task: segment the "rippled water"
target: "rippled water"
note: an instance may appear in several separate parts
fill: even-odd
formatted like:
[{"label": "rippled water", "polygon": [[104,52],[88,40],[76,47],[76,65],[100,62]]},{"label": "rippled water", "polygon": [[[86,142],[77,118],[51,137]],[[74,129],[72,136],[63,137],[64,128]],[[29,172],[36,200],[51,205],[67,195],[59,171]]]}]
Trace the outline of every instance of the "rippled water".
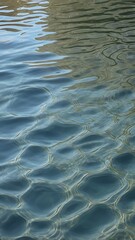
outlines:
[{"label": "rippled water", "polygon": [[0,7],[0,106],[0,240],[14,239],[21,240],[80,240],[84,239],[89,240],[135,240],[135,128],[134,124],[135,116],[135,1],[116,0],[82,0],[72,1],[52,0],[48,1],[34,0],[0,0]]}]

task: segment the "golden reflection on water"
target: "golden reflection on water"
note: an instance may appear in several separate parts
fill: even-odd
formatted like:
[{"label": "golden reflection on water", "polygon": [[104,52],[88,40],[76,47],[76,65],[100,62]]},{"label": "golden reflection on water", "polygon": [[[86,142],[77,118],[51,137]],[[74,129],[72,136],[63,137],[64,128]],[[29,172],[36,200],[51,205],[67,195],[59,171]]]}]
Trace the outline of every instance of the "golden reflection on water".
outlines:
[{"label": "golden reflection on water", "polygon": [[90,76],[96,76],[104,81],[116,81],[116,77],[120,83],[124,79],[127,81],[127,68],[132,68],[132,63],[127,59],[128,51],[128,41],[130,40],[130,36],[126,38],[125,30],[130,26],[126,26],[127,22],[123,27],[123,20],[119,14],[123,10],[119,9],[115,11],[110,11],[111,8],[115,9],[115,1],[108,1],[103,4],[97,1],[76,1],[71,4],[70,0],[66,3],[62,1],[50,1],[46,11],[48,15],[47,22],[47,27],[42,23],[43,35],[37,38],[38,41],[48,41],[48,44],[43,45],[37,49],[40,52],[53,52],[66,58],[58,61],[57,63],[61,68],[65,68],[71,70],[70,76],[77,78],[86,78]]}]

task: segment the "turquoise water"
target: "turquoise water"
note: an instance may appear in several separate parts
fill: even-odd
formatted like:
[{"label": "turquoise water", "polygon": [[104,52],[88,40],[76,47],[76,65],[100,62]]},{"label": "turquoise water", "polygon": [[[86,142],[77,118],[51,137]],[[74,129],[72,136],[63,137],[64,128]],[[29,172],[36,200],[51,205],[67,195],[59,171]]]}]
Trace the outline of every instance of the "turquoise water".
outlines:
[{"label": "turquoise water", "polygon": [[67,1],[57,0],[44,1],[38,0],[0,0],[0,7],[0,112],[0,240],[95,240],[135,240],[135,128],[134,123],[135,117],[135,2],[122,0],[90,0]]}]

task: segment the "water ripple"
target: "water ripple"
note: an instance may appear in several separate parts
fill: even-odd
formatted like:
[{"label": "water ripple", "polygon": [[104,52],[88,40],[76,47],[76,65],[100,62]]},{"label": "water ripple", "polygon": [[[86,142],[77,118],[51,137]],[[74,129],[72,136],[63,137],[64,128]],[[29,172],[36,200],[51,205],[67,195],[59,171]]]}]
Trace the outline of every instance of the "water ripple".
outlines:
[{"label": "water ripple", "polygon": [[135,153],[134,149],[135,137],[135,129],[134,125],[135,117],[135,96],[134,91],[135,81],[134,77],[135,73],[134,65],[135,55],[135,4],[133,0],[127,1],[93,0],[89,1],[83,0],[73,1],[51,0],[47,1],[37,0],[0,0],[0,49],[1,53],[0,70],[0,165],[0,240],[7,240],[13,239],[20,240],[65,240],[85,239],[120,240],[135,239],[135,217],[134,213],[135,199]]}]

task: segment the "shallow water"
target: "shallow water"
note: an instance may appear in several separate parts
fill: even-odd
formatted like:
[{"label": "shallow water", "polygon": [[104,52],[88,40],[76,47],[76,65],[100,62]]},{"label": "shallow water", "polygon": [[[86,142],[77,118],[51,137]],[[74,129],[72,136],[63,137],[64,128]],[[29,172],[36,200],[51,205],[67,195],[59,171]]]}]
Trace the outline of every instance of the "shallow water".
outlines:
[{"label": "shallow water", "polygon": [[21,240],[80,240],[84,239],[89,240],[135,240],[135,128],[134,124],[135,116],[135,2],[122,0],[115,1],[87,0],[70,1],[52,0],[48,1],[34,0],[0,0],[0,7],[0,106],[0,240],[14,239]]}]

